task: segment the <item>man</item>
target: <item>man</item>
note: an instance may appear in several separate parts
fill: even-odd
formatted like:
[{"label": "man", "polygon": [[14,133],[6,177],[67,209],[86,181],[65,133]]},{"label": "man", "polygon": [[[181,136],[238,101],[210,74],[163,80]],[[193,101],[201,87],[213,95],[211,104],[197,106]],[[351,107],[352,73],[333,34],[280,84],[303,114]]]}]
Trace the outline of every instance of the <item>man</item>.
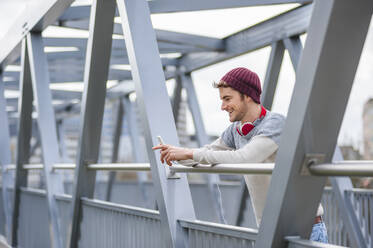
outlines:
[{"label": "man", "polygon": [[[208,164],[227,163],[251,163],[274,162],[275,157],[278,147],[282,130],[285,122],[285,117],[279,114],[273,113],[267,110],[260,104],[261,86],[259,78],[257,74],[245,68],[235,68],[227,73],[214,87],[219,89],[220,97],[222,102],[221,109],[229,113],[229,119],[232,123],[222,134],[218,139],[211,144],[197,149],[184,148],[167,145],[159,145],[152,148],[155,150],[160,148],[162,163],[166,162],[170,167],[175,160],[182,164],[191,164],[190,161],[194,163]],[[258,225],[260,224],[265,203],[266,197],[270,182],[270,176],[266,175],[245,175],[244,177],[251,197]],[[320,204],[315,220],[315,223],[312,230],[311,240],[327,243],[327,238],[326,227],[322,220],[323,209]]]}]

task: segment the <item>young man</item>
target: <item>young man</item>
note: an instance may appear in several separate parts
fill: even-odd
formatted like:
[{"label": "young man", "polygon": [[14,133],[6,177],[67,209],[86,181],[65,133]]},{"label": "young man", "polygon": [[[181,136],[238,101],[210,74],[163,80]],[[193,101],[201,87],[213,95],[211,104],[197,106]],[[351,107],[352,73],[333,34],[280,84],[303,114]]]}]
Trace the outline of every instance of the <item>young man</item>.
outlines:
[{"label": "young man", "polygon": [[[170,167],[175,160],[182,164],[191,164],[190,162],[205,164],[230,163],[251,163],[274,162],[275,157],[278,147],[282,130],[285,122],[285,117],[279,114],[273,113],[267,110],[260,104],[261,86],[260,81],[257,74],[245,68],[235,68],[227,73],[214,87],[219,88],[220,98],[222,102],[221,109],[229,113],[229,119],[232,123],[222,134],[218,139],[211,144],[197,149],[182,148],[169,145],[159,145],[152,148],[155,150],[160,148],[162,163],[166,162]],[[251,197],[258,225],[260,224],[265,203],[267,193],[270,183],[270,176],[266,175],[245,175],[244,177]],[[325,224],[322,221],[323,209],[320,204],[315,220],[311,236],[311,240],[323,242],[327,243],[327,236]]]}]

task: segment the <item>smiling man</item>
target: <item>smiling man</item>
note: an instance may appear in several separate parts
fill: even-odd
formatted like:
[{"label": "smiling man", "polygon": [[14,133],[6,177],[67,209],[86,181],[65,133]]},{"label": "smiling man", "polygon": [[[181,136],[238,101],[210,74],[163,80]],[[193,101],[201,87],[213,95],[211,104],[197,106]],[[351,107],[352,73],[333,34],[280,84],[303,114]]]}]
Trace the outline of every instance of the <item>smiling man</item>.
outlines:
[{"label": "smiling man", "polygon": [[[285,121],[285,117],[279,114],[268,111],[260,104],[261,86],[259,78],[257,74],[245,68],[240,67],[229,71],[219,82],[214,84],[214,87],[219,89],[220,97],[222,102],[221,109],[229,113],[229,119],[232,123],[222,134],[218,139],[211,144],[197,149],[182,148],[169,145],[159,145],[152,148],[155,150],[160,148],[162,164],[165,162],[171,166],[173,161],[177,161],[182,164],[189,164],[250,163],[274,162],[275,156],[277,152],[281,134]],[[264,175],[245,175],[244,177],[251,197],[258,225],[260,224],[267,194],[270,182],[270,176]],[[323,213],[322,205],[320,205],[315,219],[315,223],[312,230],[311,240],[323,242],[327,243],[327,236],[326,229],[321,217]]]}]

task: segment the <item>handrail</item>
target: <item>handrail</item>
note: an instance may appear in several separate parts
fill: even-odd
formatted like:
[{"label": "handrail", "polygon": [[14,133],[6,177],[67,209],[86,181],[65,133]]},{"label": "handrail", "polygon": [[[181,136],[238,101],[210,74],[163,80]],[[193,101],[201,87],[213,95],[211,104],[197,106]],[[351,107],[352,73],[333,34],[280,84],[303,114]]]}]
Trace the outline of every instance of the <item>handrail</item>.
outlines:
[{"label": "handrail", "polygon": [[230,174],[272,174],[274,167],[274,163],[250,163],[245,164],[223,164],[209,165],[199,164],[193,167],[189,167],[180,165],[174,165],[169,167],[171,171],[179,173],[207,173]]},{"label": "handrail", "polygon": [[[273,163],[252,163],[230,164],[217,164],[213,165],[209,164],[198,164],[192,167],[181,165],[177,163],[169,167],[170,171],[177,173],[205,173],[228,174],[272,174],[275,164]],[[312,165],[308,168],[311,175],[316,176],[350,176],[365,177],[369,176],[373,177],[373,161],[363,160],[365,161],[354,161],[345,161]],[[87,165],[88,169],[93,170],[120,171],[150,171],[150,163],[97,163]],[[75,169],[75,164],[69,163],[57,163],[53,165],[53,170],[71,170]],[[25,164],[22,169],[31,170],[38,170],[43,169],[43,164]],[[6,170],[15,170],[16,166],[13,164],[7,164],[9,165],[4,165]]]},{"label": "handrail", "polygon": [[150,171],[150,164],[148,163],[111,163],[105,164],[99,163],[101,164],[92,164],[88,165],[88,169],[93,170],[111,170],[130,171]]},{"label": "handrail", "polygon": [[323,164],[313,165],[309,167],[309,169],[312,175],[323,176],[355,176],[362,177],[373,176],[373,161],[345,161],[341,162],[329,163]]}]

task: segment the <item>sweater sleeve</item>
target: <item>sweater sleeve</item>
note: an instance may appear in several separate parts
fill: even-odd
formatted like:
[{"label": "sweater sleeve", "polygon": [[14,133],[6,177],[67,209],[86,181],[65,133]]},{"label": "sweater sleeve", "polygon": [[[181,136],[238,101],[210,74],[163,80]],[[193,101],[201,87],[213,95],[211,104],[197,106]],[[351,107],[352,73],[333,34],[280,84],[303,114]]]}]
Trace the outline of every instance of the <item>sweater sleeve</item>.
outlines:
[{"label": "sweater sleeve", "polygon": [[[197,148],[193,149],[193,153],[197,151],[199,152],[216,151],[232,150],[234,149],[228,146],[227,146],[221,137],[220,137],[210,144],[204,146],[200,148]],[[185,160],[182,160],[176,161],[180,164],[186,166],[193,166],[199,163],[193,159],[189,159]]]},{"label": "sweater sleeve", "polygon": [[253,138],[250,142],[240,149],[236,150],[227,150],[197,149],[193,150],[193,160],[199,163],[204,164],[230,163],[261,163],[275,152],[278,148],[278,146],[271,138],[263,136],[258,136]]}]

